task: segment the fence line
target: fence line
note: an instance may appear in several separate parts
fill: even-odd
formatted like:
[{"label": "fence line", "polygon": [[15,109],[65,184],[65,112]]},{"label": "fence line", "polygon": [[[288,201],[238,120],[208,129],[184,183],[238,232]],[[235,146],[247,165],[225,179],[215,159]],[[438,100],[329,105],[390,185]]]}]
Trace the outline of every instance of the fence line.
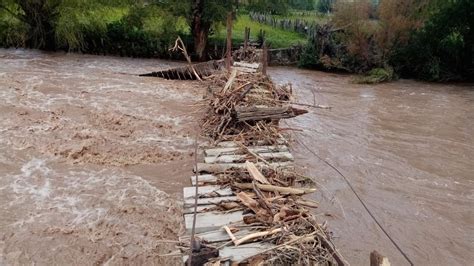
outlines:
[{"label": "fence line", "polygon": [[250,12],[249,15],[251,20],[253,20],[263,24],[269,25],[273,27],[295,32],[306,35],[311,38],[314,38],[319,27],[319,24],[315,20],[311,21],[304,19],[290,19],[288,18],[284,19],[276,18],[270,14],[266,14],[254,12]]}]

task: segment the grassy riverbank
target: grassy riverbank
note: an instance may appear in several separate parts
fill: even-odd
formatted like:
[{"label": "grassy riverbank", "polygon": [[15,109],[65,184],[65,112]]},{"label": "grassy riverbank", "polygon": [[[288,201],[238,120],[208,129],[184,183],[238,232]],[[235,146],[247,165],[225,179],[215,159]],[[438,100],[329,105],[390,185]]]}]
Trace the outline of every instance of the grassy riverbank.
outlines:
[{"label": "grassy riverbank", "polygon": [[[251,31],[251,40],[256,40],[261,29],[265,32],[265,37],[267,42],[274,48],[283,48],[288,47],[294,45],[302,45],[307,43],[307,39],[304,35],[294,32],[272,27],[255,21],[252,21],[248,15],[249,14],[240,14],[235,22],[233,26],[233,43],[243,43],[244,37],[245,27],[250,27]],[[211,38],[219,42],[224,42],[226,34],[226,30],[223,26],[219,28],[217,34]]]}]

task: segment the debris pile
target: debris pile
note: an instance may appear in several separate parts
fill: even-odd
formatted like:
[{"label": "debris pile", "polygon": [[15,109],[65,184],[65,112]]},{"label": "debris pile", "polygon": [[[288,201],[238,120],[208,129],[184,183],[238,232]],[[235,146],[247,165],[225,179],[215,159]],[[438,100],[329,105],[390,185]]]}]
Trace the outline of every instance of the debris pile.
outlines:
[{"label": "debris pile", "polygon": [[241,62],[256,63],[261,62],[261,57],[262,49],[257,49],[256,47],[252,46],[249,46],[245,47],[240,47],[239,49],[232,52],[232,56],[234,61]]},{"label": "debris pile", "polygon": [[203,131],[215,141],[215,145],[204,149],[204,163],[197,163],[195,169],[196,175],[190,178],[193,186],[184,188],[184,212],[186,229],[190,235],[182,237],[184,261],[191,259],[192,265],[220,265],[227,262],[238,263],[248,263],[252,265],[286,264],[315,265],[342,265],[346,264],[331,242],[331,236],[324,223],[320,225],[309,209],[319,207],[317,202],[302,197],[307,194],[317,191],[307,185],[312,183],[310,179],[296,173],[292,163],[293,157],[288,148],[286,139],[278,125],[280,119],[293,117],[307,112],[291,106],[292,91],[291,86],[277,86],[267,77],[259,73],[238,72],[235,67],[232,72],[212,76],[210,85],[209,110],[203,120]]},{"label": "debris pile", "polygon": [[209,102],[209,109],[203,122],[204,133],[211,137],[217,141],[234,140],[238,140],[246,145],[256,144],[258,142],[265,144],[274,144],[274,140],[282,138],[281,133],[278,127],[278,120],[284,118],[289,118],[306,113],[308,111],[295,108],[290,105],[290,101],[292,92],[291,85],[281,86],[276,86],[268,77],[258,73],[241,73],[237,75],[237,69],[230,74],[223,74],[216,76],[212,79],[212,83],[217,85],[217,89],[213,90]]}]

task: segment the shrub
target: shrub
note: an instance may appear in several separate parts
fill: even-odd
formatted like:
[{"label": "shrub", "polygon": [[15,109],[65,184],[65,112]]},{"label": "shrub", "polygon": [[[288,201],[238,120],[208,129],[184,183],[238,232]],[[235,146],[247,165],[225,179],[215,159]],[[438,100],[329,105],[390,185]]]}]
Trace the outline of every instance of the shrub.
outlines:
[{"label": "shrub", "polygon": [[474,74],[473,58],[474,48],[474,2],[467,0],[459,0],[455,1],[447,1],[437,7],[424,26],[417,30],[411,32],[410,41],[405,45],[396,48],[394,54],[391,59],[391,64],[396,66],[396,70],[404,76],[412,76],[433,81],[466,80],[474,80]]},{"label": "shrub", "polygon": [[354,80],[355,83],[364,84],[373,84],[391,81],[395,78],[393,68],[387,66],[384,68],[375,68],[369,71],[366,75],[362,76],[359,77]]}]

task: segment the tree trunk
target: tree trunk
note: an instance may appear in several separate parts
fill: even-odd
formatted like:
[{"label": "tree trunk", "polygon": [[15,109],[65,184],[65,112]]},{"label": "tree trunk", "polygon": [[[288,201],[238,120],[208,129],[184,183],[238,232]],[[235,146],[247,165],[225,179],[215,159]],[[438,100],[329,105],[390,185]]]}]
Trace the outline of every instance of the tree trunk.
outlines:
[{"label": "tree trunk", "polygon": [[207,57],[206,51],[206,47],[210,28],[211,24],[203,19],[204,5],[204,0],[194,0],[192,7],[192,17],[193,15],[191,26],[191,31],[193,36],[194,46],[194,50],[197,56],[199,61],[205,61]]},{"label": "tree trunk", "polygon": [[53,24],[58,15],[57,10],[56,11],[57,5],[48,4],[46,0],[41,0],[37,1],[17,1],[24,13],[24,20],[28,25],[29,29],[28,32],[27,47],[49,50],[53,50],[56,49],[56,45],[55,32]]}]

